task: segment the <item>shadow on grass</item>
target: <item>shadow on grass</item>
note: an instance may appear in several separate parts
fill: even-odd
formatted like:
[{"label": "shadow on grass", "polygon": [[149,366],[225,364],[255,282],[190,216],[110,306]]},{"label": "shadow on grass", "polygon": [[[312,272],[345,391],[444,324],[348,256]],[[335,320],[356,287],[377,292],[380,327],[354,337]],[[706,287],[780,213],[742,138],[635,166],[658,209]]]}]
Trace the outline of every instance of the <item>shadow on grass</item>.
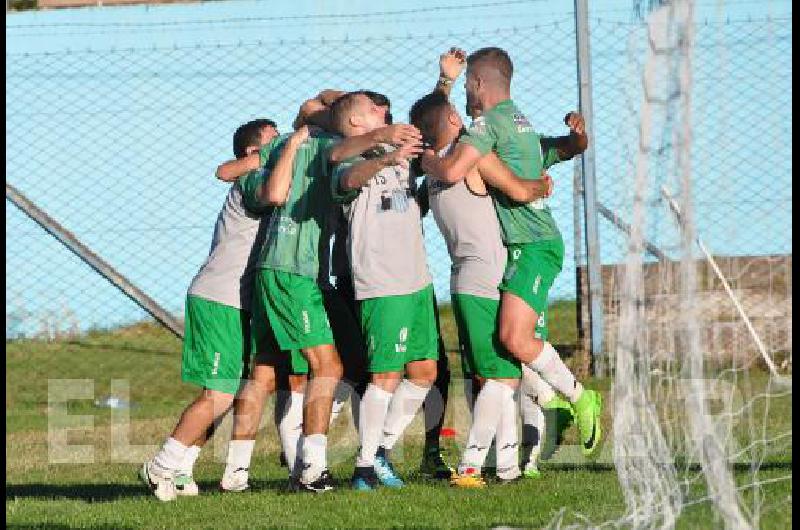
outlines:
[{"label": "shadow on grass", "polygon": [[133,526],[121,526],[117,524],[112,525],[108,524],[103,524],[88,526],[82,524],[78,526],[72,526],[64,524],[46,523],[34,524],[36,523],[29,523],[21,524],[9,523],[6,528],[24,529],[29,530],[33,528],[40,528],[50,530],[71,530],[74,528],[82,528],[90,530],[126,530],[133,529]]},{"label": "shadow on grass", "polygon": [[160,348],[155,348],[145,347],[138,345],[137,346],[125,344],[98,342],[94,342],[79,340],[70,340],[65,343],[70,346],[88,350],[113,351],[129,352],[134,353],[153,354],[167,356],[174,356],[179,350]]},{"label": "shadow on grass", "polygon": [[[32,483],[30,484],[6,484],[6,500],[23,499],[56,499],[79,500],[86,502],[109,502],[121,499],[147,497],[152,495],[142,484],[50,484]],[[283,479],[250,480],[250,488],[247,492],[258,493],[265,492],[282,493],[287,492],[288,481]],[[202,495],[212,494],[233,495],[219,490],[219,481],[199,481],[198,486]]]}]

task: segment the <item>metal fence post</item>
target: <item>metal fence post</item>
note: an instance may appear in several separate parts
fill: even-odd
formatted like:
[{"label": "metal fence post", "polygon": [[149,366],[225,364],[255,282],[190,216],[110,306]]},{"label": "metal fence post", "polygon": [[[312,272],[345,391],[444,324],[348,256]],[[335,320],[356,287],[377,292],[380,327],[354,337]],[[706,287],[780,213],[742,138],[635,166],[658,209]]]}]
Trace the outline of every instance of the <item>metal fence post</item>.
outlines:
[{"label": "metal fence post", "polygon": [[604,376],[607,369],[603,351],[603,330],[602,275],[599,242],[595,166],[593,116],[591,86],[590,38],[588,18],[588,0],[575,0],[576,37],[577,53],[577,71],[579,91],[579,108],[585,120],[587,133],[590,139],[589,146],[580,159],[583,186],[584,214],[588,278],[588,284],[590,319],[590,335],[593,372],[595,376]]}]

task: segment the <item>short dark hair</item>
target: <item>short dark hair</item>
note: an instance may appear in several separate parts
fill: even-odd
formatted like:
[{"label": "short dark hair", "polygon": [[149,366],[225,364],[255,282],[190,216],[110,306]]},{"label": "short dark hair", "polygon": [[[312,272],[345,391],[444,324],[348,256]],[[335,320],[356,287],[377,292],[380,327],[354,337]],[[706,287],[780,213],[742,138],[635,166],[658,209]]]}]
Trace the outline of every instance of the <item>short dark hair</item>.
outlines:
[{"label": "short dark hair", "polygon": [[478,50],[469,55],[467,59],[467,64],[468,68],[481,68],[485,66],[495,69],[499,73],[510,83],[513,73],[513,64],[508,53],[504,50],[498,47],[486,47]]},{"label": "short dark hair", "polygon": [[350,113],[356,104],[356,97],[361,94],[357,92],[348,92],[335,100],[330,107],[331,126],[334,131],[343,134],[343,130]]},{"label": "short dark hair", "polygon": [[367,96],[375,105],[379,106],[383,106],[387,107],[386,119],[386,123],[390,125],[392,124],[391,105],[389,98],[383,94],[368,90],[360,90],[356,92]]},{"label": "short dark hair", "polygon": [[260,147],[259,143],[261,131],[266,127],[272,127],[278,129],[276,124],[273,120],[261,118],[253,120],[242,125],[236,130],[233,136],[233,148],[234,154],[237,159],[246,156],[246,148],[252,146]]},{"label": "short dark hair", "polygon": [[434,145],[445,112],[450,109],[450,102],[446,96],[440,92],[433,92],[422,97],[413,104],[409,113],[409,119],[410,123],[419,129],[423,137],[423,141]]}]

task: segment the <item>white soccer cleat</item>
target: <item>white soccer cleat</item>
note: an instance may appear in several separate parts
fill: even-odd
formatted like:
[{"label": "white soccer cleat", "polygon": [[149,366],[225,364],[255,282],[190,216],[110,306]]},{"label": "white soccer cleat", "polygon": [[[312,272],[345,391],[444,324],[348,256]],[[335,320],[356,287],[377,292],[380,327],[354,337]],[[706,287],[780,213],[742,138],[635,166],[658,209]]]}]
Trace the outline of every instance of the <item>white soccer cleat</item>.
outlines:
[{"label": "white soccer cleat", "polygon": [[199,490],[198,486],[194,480],[192,475],[179,472],[175,475],[174,482],[177,496],[195,496],[199,495]]},{"label": "white soccer cleat", "polygon": [[166,502],[175,500],[177,495],[173,472],[171,470],[165,469],[151,461],[148,461],[143,464],[139,474],[140,478],[160,501]]},{"label": "white soccer cleat", "polygon": [[229,492],[239,492],[247,490],[249,487],[248,478],[249,480],[249,472],[248,468],[238,468],[230,474],[226,472],[223,476],[219,486],[222,491]]}]

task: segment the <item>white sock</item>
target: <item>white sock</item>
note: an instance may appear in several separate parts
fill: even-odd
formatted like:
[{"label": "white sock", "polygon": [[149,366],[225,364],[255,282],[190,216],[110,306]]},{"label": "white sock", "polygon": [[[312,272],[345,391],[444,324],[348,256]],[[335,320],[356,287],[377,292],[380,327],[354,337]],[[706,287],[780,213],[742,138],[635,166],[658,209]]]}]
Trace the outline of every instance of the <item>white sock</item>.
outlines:
[{"label": "white sock", "polygon": [[464,473],[467,468],[475,468],[479,473],[485,461],[489,448],[497,430],[500,418],[498,412],[502,408],[506,391],[514,393],[512,389],[506,385],[490,379],[484,384],[475,401],[473,412],[473,419],[468,436],[467,444],[458,467],[458,473]]},{"label": "white sock", "polygon": [[516,398],[517,392],[507,385],[503,385],[510,390],[503,395],[503,403],[499,413],[500,417],[498,423],[495,442],[496,448],[496,468],[498,477],[505,480],[511,480],[521,475],[519,467],[519,439],[517,419],[518,415],[518,403]]},{"label": "white sock", "polygon": [[540,374],[543,379],[559,392],[569,399],[570,403],[575,403],[581,395],[583,388],[563,362],[554,348],[549,342],[545,342],[543,350],[535,360],[528,364],[528,367]]},{"label": "white sock", "polygon": [[278,428],[279,435],[282,448],[290,474],[292,476],[298,464],[301,451],[301,444],[303,420],[303,412],[304,394],[299,392],[290,392],[284,406],[283,414],[279,417]]},{"label": "white sock", "polygon": [[183,464],[185,453],[189,448],[170,436],[164,443],[161,449],[155,456],[153,460],[157,465],[164,469],[176,471],[180,469]]},{"label": "white sock", "polygon": [[323,434],[311,434],[303,437],[302,448],[302,457],[303,465],[302,478],[303,482],[308,483],[315,481],[327,467],[326,455],[327,449],[327,435]]},{"label": "white sock", "polygon": [[408,379],[404,379],[397,388],[391,401],[384,425],[382,437],[380,445],[389,450],[393,448],[406,428],[411,422],[425,400],[430,388],[417,385]]},{"label": "white sock", "polygon": [[556,394],[554,389],[535,371],[523,364],[522,367],[521,394],[530,396],[535,402],[541,405],[545,404],[552,400]]},{"label": "white sock", "polygon": [[226,464],[225,475],[230,474],[240,468],[248,469],[250,464],[251,459],[255,443],[255,440],[231,440],[229,443]]},{"label": "white sock", "polygon": [[375,459],[375,455],[377,451],[390,402],[392,398],[392,393],[387,392],[370,382],[361,401],[358,427],[360,442],[360,448],[356,463],[356,467],[373,467]]},{"label": "white sock", "polygon": [[350,384],[344,381],[340,380],[334,392],[334,396],[329,425],[332,425],[338,417],[346,404],[351,392],[352,388]]},{"label": "white sock", "polygon": [[181,472],[188,475],[193,475],[193,467],[201,452],[201,447],[195,445],[191,445],[186,451],[184,455],[184,459],[180,468]]},{"label": "white sock", "polygon": [[522,461],[525,465],[526,469],[531,465],[535,465],[541,450],[543,437],[545,434],[545,417],[541,408],[532,396],[524,392],[520,393],[520,409],[522,420]]}]

